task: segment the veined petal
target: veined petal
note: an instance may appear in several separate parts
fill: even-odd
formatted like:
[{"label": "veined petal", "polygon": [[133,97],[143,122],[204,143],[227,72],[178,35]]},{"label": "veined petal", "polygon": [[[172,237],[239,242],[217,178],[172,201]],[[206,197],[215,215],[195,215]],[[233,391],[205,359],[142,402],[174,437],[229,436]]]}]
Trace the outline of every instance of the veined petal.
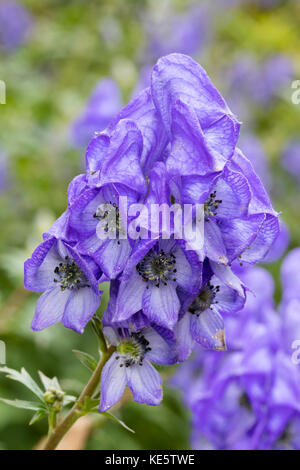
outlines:
[{"label": "veined petal", "polygon": [[222,318],[220,314],[210,309],[207,309],[198,316],[195,314],[192,315],[191,322],[191,333],[195,341],[199,344],[206,349],[219,350],[226,350],[224,328],[224,323]]},{"label": "veined petal", "polygon": [[244,287],[242,281],[234,274],[229,266],[226,266],[210,261],[210,265],[212,270],[214,273],[225,285],[238,291],[241,296],[244,297]]},{"label": "veined petal", "polygon": [[37,291],[43,291],[55,286],[54,280],[54,268],[61,262],[61,258],[57,250],[55,237],[51,237],[39,245],[33,253],[31,258],[26,261],[24,267],[24,282],[26,289]]},{"label": "veined petal", "polygon": [[222,175],[217,181],[214,188],[216,192],[216,199],[222,201],[218,207],[217,212],[217,218],[237,218],[247,214],[249,205],[251,198],[251,194],[249,185],[245,176],[241,173],[230,170],[227,166],[225,168]]},{"label": "veined petal", "polygon": [[205,222],[204,227],[204,234],[205,238],[204,239],[206,254],[209,259],[222,264],[226,265],[228,262],[228,260],[225,246],[224,245],[221,232],[218,226],[212,218],[210,220]]},{"label": "veined petal", "polygon": [[146,182],[140,164],[140,158],[143,144],[141,132],[133,121],[124,119],[119,122],[111,136],[110,145],[106,155],[103,160],[101,171],[100,180],[101,186],[110,183],[118,183],[127,186],[138,193],[146,194]]},{"label": "veined petal", "polygon": [[88,322],[94,314],[99,306],[101,298],[92,289],[88,287],[78,289],[77,291],[72,291],[69,297],[62,320],[65,327],[70,328],[79,333],[83,333],[85,327]]},{"label": "veined petal", "polygon": [[147,360],[154,363],[161,364],[170,365],[176,363],[176,355],[175,342],[170,341],[163,338],[155,329],[148,325],[143,331],[143,335],[149,342],[149,346],[152,350],[147,352]]},{"label": "veined petal", "polygon": [[115,352],[107,362],[104,367],[102,371],[101,378],[101,389],[100,404],[99,411],[104,412],[110,408],[120,400],[124,392],[126,385],[127,381],[125,367],[120,367],[120,362],[116,359],[117,353]]},{"label": "veined petal", "polygon": [[150,321],[155,323],[158,325],[172,330],[178,318],[180,307],[180,303],[176,291],[176,283],[171,284],[172,281],[168,281],[167,285],[160,284],[160,288],[150,284],[149,289],[145,289],[143,296],[142,304],[144,313],[148,317]]},{"label": "veined petal", "polygon": [[132,392],[134,400],[139,403],[145,403],[149,405],[160,405],[162,398],[162,380],[160,375],[152,365],[146,360],[144,360],[142,366],[136,365],[129,367],[126,370],[128,385]]},{"label": "veined petal", "polygon": [[191,333],[191,324],[190,326],[191,319],[191,315],[187,312],[178,323],[175,325],[174,332],[176,339],[178,354],[177,358],[178,362],[185,362],[191,354],[195,341]]},{"label": "veined petal", "polygon": [[65,310],[66,304],[69,298],[71,292],[68,290],[62,291],[60,287],[55,287],[49,290],[48,290],[42,294],[39,298],[37,302],[35,313],[31,326],[34,331],[38,331],[50,326],[56,323],[61,321]]},{"label": "veined petal", "polygon": [[126,320],[135,313],[142,309],[142,300],[143,294],[146,288],[146,284],[139,275],[136,269],[134,268],[129,279],[121,282],[117,299],[116,304],[115,321],[121,321]]},{"label": "veined petal", "polygon": [[108,240],[108,242],[102,245],[98,251],[94,254],[94,258],[101,268],[106,275],[111,279],[115,279],[123,270],[127,262],[131,252],[131,247],[129,241],[126,239],[121,240],[114,239]]}]

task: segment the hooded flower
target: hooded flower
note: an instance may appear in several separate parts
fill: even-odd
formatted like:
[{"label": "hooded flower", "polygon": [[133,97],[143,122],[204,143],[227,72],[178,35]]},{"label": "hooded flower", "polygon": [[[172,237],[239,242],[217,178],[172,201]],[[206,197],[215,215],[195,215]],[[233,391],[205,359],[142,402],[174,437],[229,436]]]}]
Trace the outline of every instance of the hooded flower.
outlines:
[{"label": "hooded flower", "polygon": [[104,327],[104,332],[109,338],[111,342],[116,348],[116,350],[104,367],[101,376],[101,394],[99,411],[104,412],[120,400],[124,392],[126,385],[128,385],[133,394],[134,400],[139,403],[145,403],[149,405],[160,405],[162,398],[162,381],[159,374],[151,363],[170,365],[175,363],[176,359],[174,355],[174,343],[170,340],[169,335],[161,329],[157,331],[153,327],[149,326],[139,331],[132,331],[126,328],[113,329],[109,327]]},{"label": "hooded flower", "polygon": [[88,148],[87,155],[88,166],[92,168],[87,177],[88,185],[72,203],[69,210],[69,226],[78,234],[78,250],[83,254],[91,256],[99,265],[105,274],[112,279],[119,275],[123,270],[131,252],[131,246],[127,236],[128,212],[130,205],[138,202],[146,193],[146,182],[142,173],[139,161],[142,146],[140,132],[132,121],[122,120],[117,126],[110,139],[110,143],[101,162],[101,165],[97,171],[95,165],[93,168],[94,156],[99,150],[99,137],[93,140]]},{"label": "hooded flower", "polygon": [[88,258],[80,256],[74,247],[52,236],[38,246],[31,257],[25,263],[25,287],[30,290],[37,291],[45,291],[38,300],[32,325],[32,329],[36,331],[41,330],[57,322],[62,322],[66,328],[70,328],[79,333],[83,332],[85,326],[96,311],[100,303],[102,292],[98,290],[99,269]]}]

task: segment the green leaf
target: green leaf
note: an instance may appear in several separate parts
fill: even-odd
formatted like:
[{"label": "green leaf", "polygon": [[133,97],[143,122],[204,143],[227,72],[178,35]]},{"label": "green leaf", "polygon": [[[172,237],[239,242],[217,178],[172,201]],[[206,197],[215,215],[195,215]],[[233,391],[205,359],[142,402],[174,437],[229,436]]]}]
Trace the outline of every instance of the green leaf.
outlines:
[{"label": "green leaf", "polygon": [[42,402],[44,401],[43,392],[37,384],[31,377],[23,367],[20,372],[16,371],[16,370],[5,367],[1,367],[0,372],[2,372],[6,373],[8,378],[10,378],[10,379],[21,383],[26,387],[32,391]]},{"label": "green leaf", "polygon": [[121,420],[115,416],[108,412],[103,412],[101,414],[112,420],[117,422],[124,428],[128,431],[132,433],[135,433],[135,431],[130,428]]},{"label": "green leaf", "polygon": [[73,403],[78,399],[74,396],[68,395],[65,395],[63,401],[63,406],[65,406],[71,403]]},{"label": "green leaf", "polygon": [[47,412],[41,409],[34,414],[29,423],[30,426],[47,416]]},{"label": "green leaf", "polygon": [[85,397],[84,402],[85,403],[79,403],[79,405],[81,409],[83,414],[86,414],[91,412],[95,412],[99,413],[98,409],[99,405],[99,400],[90,398],[91,397]]},{"label": "green leaf", "polygon": [[82,364],[86,367],[91,371],[93,372],[96,368],[97,366],[97,362],[94,357],[93,357],[89,354],[88,353],[77,350],[72,350],[72,351]]},{"label": "green leaf", "polygon": [[37,402],[26,401],[15,399],[16,400],[3,399],[5,398],[0,398],[0,401],[14,407],[19,408],[37,411],[37,410],[41,410],[41,404]]}]

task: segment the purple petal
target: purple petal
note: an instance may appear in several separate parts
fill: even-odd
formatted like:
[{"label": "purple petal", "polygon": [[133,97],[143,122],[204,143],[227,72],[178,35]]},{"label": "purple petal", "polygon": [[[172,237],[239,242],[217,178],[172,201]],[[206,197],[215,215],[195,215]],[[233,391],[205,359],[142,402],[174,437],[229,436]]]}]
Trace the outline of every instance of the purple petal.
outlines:
[{"label": "purple petal", "polygon": [[99,306],[101,298],[92,289],[88,287],[78,289],[77,291],[72,291],[67,304],[65,310],[62,321],[66,328],[70,328],[79,333],[83,333],[85,327],[88,322],[94,314]]},{"label": "purple petal", "polygon": [[139,403],[145,403],[149,405],[160,405],[162,398],[162,382],[160,374],[156,370],[148,361],[144,360],[142,366],[138,365],[132,366],[126,369],[128,385],[132,392],[134,400]]},{"label": "purple petal", "polygon": [[210,284],[214,286],[219,285],[219,290],[216,295],[215,299],[218,304],[214,304],[214,308],[220,313],[224,313],[231,314],[236,312],[242,309],[245,303],[245,295],[241,296],[238,291],[234,290],[234,289],[227,286],[219,283],[217,277],[213,276],[210,282]]},{"label": "purple petal", "polygon": [[214,273],[223,283],[229,287],[235,289],[243,298],[244,294],[244,289],[243,284],[239,278],[234,274],[229,266],[226,266],[210,261],[210,265]]},{"label": "purple petal", "polygon": [[224,328],[224,323],[222,317],[216,312],[210,309],[207,309],[198,316],[196,314],[192,315],[191,322],[191,333],[195,341],[199,344],[206,349],[219,350],[226,350]]},{"label": "purple petal", "polygon": [[132,272],[131,277],[126,281],[122,281],[120,285],[119,291],[116,304],[116,309],[114,321],[122,321],[126,320],[135,313],[142,309],[142,300],[143,294],[146,288],[146,284],[139,275],[135,267]]},{"label": "purple petal", "polygon": [[99,205],[106,202],[103,197],[101,190],[93,189],[89,189],[84,191],[71,207],[70,212],[70,224],[79,234],[81,238],[87,238],[95,233],[98,220],[94,217],[93,217]]},{"label": "purple petal", "polygon": [[82,175],[79,175],[74,178],[73,179],[69,185],[67,193],[68,205],[69,206],[71,206],[84,190],[87,189],[87,185],[86,176],[85,174],[80,174]]},{"label": "purple petal", "polygon": [[194,110],[183,103],[178,101],[174,106],[172,113],[172,125],[171,129],[172,135],[172,141],[170,154],[167,160],[167,168],[169,172],[174,174],[179,173],[184,176],[189,175],[204,175],[216,171],[214,160],[206,145],[205,139],[196,114]]},{"label": "purple petal", "polygon": [[175,363],[177,354],[176,355],[175,343],[169,340],[164,339],[156,330],[149,326],[143,330],[143,335],[149,342],[149,346],[152,350],[147,352],[147,360],[154,363],[161,364],[170,365]]},{"label": "purple petal", "polygon": [[131,119],[137,123],[143,137],[143,146],[140,163],[146,177],[148,175],[155,162],[161,159],[168,141],[166,133],[157,112],[154,107],[150,90],[149,87],[143,91],[126,106],[123,109],[109,127],[110,131],[114,128],[120,120],[127,119]]},{"label": "purple petal", "polygon": [[145,314],[149,319],[150,321],[168,329],[172,330],[178,318],[180,303],[176,291],[176,283],[172,284],[170,280],[166,286],[162,284],[158,288],[154,285],[150,285],[149,288],[144,290],[143,301],[143,309]]},{"label": "purple petal", "polygon": [[101,268],[106,275],[111,279],[115,279],[123,270],[127,262],[131,252],[131,247],[129,241],[125,239],[123,240],[116,240],[110,240],[106,243],[102,245],[98,251],[94,254],[94,258]]},{"label": "purple petal", "polygon": [[251,163],[243,154],[239,149],[236,149],[234,156],[230,163],[233,169],[246,175],[249,184],[251,189],[252,194],[252,198],[249,207],[249,214],[266,213],[278,216],[277,212],[273,208],[267,193],[263,186],[262,182],[256,174]]},{"label": "purple petal", "polygon": [[251,196],[250,188],[246,178],[243,174],[233,171],[226,167],[225,168],[221,176],[217,181],[214,190],[216,190],[216,199],[222,201],[217,210],[217,218],[237,218],[247,214]]},{"label": "purple petal", "polygon": [[266,214],[265,220],[262,225],[255,239],[248,249],[244,251],[240,260],[253,264],[263,260],[276,240],[278,236],[279,232],[279,224],[278,217],[270,214]]},{"label": "purple petal", "polygon": [[86,155],[86,166],[87,178],[90,186],[99,185],[99,173],[104,158],[107,152],[109,146],[110,140],[106,134],[102,134],[94,138],[90,143],[87,148]]},{"label": "purple petal", "polygon": [[134,122],[129,120],[121,120],[118,124],[114,132],[111,137],[110,145],[106,155],[103,160],[102,164],[100,180],[101,186],[110,183],[117,183],[122,184],[139,193],[146,194],[146,182],[140,164],[140,158],[142,150],[142,137],[141,133]]},{"label": "purple petal", "polygon": [[62,261],[56,247],[56,239],[52,237],[39,245],[33,253],[31,258],[26,261],[24,267],[24,284],[27,290],[42,291],[55,286],[54,279],[54,268]]},{"label": "purple petal", "polygon": [[71,292],[68,290],[62,291],[59,286],[49,290],[48,290],[42,294],[39,298],[37,302],[34,318],[32,322],[31,327],[34,331],[38,331],[50,326],[56,323],[61,321],[63,316],[66,304],[69,298]]},{"label": "purple petal", "polygon": [[205,248],[207,257],[213,261],[223,264],[227,264],[228,260],[225,246],[224,245],[221,232],[218,226],[215,221],[211,218],[210,220],[205,222],[204,226],[205,236],[204,243],[205,241]]},{"label": "purple petal", "polygon": [[189,57],[181,54],[171,54],[160,59],[153,70],[152,77],[152,90],[153,100],[168,133],[171,135],[172,111],[173,106],[180,101],[195,109],[202,130],[207,134],[207,138],[211,151],[220,153],[220,160],[230,158],[232,155],[236,144],[239,132],[239,124],[230,111],[224,100],[213,85],[203,68]]},{"label": "purple petal", "polygon": [[184,251],[178,247],[174,252],[174,254],[176,257],[176,273],[174,273],[174,277],[176,278],[177,284],[188,292],[195,293],[199,291],[201,281],[202,273],[202,263],[200,263],[197,256],[192,252]]},{"label": "purple petal", "polygon": [[231,262],[241,255],[244,251],[248,249],[254,241],[263,223],[265,218],[264,214],[258,214],[256,215],[250,215],[246,218],[230,218],[219,220],[218,225],[221,231],[224,244],[226,248],[226,252],[229,260]]},{"label": "purple petal", "polygon": [[120,361],[116,359],[118,353],[114,352],[110,359],[108,360],[103,369],[101,375],[101,389],[100,404],[99,411],[104,412],[110,408],[120,400],[124,392],[126,385],[127,381],[125,367],[120,367]]},{"label": "purple petal", "polygon": [[178,354],[177,358],[178,362],[184,362],[187,360],[191,353],[195,343],[191,333],[191,328],[190,324],[191,320],[191,315],[188,313],[186,313],[179,322],[175,325],[174,332],[176,338]]}]

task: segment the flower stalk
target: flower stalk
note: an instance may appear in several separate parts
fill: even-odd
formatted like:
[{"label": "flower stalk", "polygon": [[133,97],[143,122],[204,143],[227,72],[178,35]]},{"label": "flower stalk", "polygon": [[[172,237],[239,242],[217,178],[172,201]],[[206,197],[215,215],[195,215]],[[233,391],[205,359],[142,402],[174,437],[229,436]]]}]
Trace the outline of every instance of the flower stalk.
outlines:
[{"label": "flower stalk", "polygon": [[42,450],[55,450],[57,446],[61,440],[70,429],[77,420],[86,413],[82,409],[86,398],[91,398],[99,385],[102,370],[105,364],[111,356],[115,349],[113,346],[107,348],[106,343],[102,343],[102,352],[100,360],[89,381],[83,390],[79,398],[76,402],[72,408],[61,422],[57,426],[52,432],[49,436]]}]

